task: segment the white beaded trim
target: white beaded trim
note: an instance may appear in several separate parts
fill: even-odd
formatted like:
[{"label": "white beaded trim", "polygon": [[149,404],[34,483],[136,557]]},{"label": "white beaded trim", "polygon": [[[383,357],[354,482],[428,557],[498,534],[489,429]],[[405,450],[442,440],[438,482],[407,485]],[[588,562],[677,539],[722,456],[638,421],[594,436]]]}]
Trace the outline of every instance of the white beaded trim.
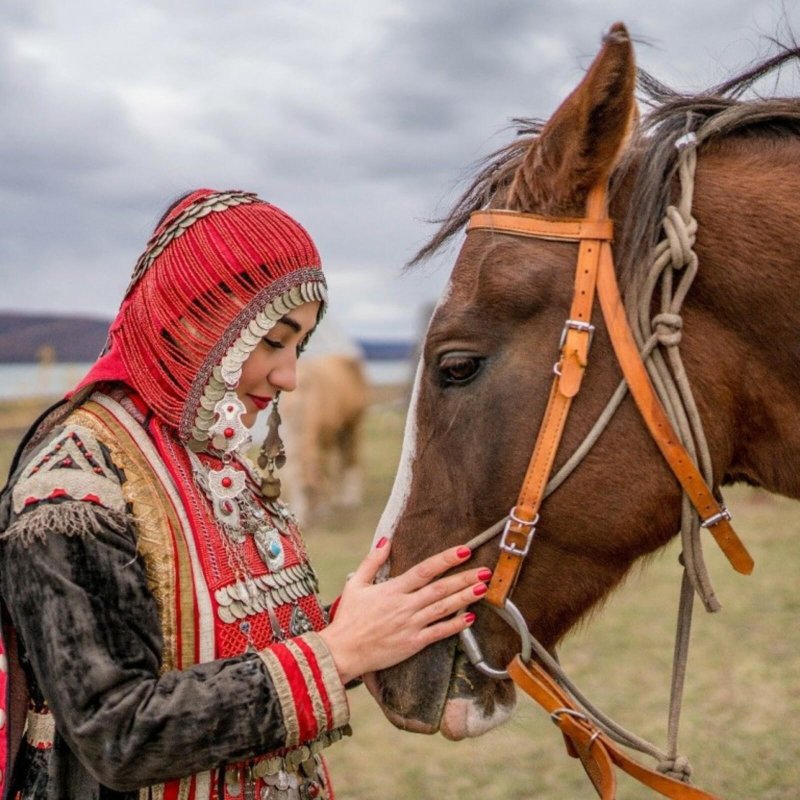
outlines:
[{"label": "white beaded trim", "polygon": [[280,319],[292,310],[308,302],[320,301],[324,306],[327,302],[327,291],[323,282],[309,281],[295,286],[274,299],[243,328],[235,341],[228,349],[218,365],[214,366],[208,382],[202,391],[191,432],[190,448],[194,450],[202,449],[210,438],[208,431],[214,422],[214,406],[224,395],[228,387],[235,388],[241,379],[242,366],[256,346],[269,332]]}]

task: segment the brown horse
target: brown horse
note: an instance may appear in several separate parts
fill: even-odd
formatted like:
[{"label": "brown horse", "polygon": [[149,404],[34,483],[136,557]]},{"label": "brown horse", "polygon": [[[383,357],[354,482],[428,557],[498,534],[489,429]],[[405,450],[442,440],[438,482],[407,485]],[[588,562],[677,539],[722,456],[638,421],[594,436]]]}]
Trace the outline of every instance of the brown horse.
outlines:
[{"label": "brown horse", "polygon": [[296,517],[304,525],[313,524],[331,506],[349,508],[359,505],[362,496],[361,445],[364,418],[368,405],[369,388],[363,358],[360,353],[322,353],[308,352],[298,363],[298,377],[296,390],[283,396],[280,401],[287,461],[283,474],[289,502]]},{"label": "brown horse", "polygon": [[[677,195],[676,144],[687,132],[713,128],[698,148],[692,212],[698,223],[695,247],[700,269],[683,306],[681,353],[707,436],[714,487],[741,480],[800,499],[800,311],[796,300],[800,282],[800,101],[739,98],[755,79],[800,53],[791,49],[704,95],[681,97],[645,76],[649,115],[636,119],[634,50],[623,26],[615,25],[582,82],[544,125],[535,125],[491,159],[420,258],[462,229],[471,212],[488,206],[562,218],[583,216],[589,189],[611,176],[617,273],[628,304],[635,302],[666,206]],[[481,230],[469,233],[429,327],[409,412],[400,471],[377,533],[394,537],[390,574],[398,574],[437,550],[466,541],[504,516],[515,502],[546,404],[561,333],[572,296],[578,245]],[[676,533],[681,510],[681,490],[627,396],[596,443],[568,479],[544,501],[538,530],[513,595],[534,635],[549,649],[619,584],[636,560],[663,547]],[[377,691],[386,715],[400,728],[458,739],[483,733],[508,718],[515,700],[511,682],[490,680],[464,663],[451,639],[378,676]],[[557,470],[585,437],[622,378],[602,319],[595,308],[596,333],[580,395],[576,399],[555,461]],[[485,607],[478,606],[474,632],[492,664],[505,665],[519,650],[519,638]],[[498,556],[497,539],[477,549],[476,562],[493,568]]]}]

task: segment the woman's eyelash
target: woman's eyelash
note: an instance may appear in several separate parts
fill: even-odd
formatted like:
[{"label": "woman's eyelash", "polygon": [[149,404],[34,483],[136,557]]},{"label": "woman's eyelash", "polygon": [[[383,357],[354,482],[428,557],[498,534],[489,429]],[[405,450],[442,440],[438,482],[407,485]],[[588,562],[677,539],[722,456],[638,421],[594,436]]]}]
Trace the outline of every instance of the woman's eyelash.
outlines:
[{"label": "woman's eyelash", "polygon": [[285,346],[280,342],[272,340],[265,337],[261,340],[265,343],[270,347],[277,349],[281,349]]}]

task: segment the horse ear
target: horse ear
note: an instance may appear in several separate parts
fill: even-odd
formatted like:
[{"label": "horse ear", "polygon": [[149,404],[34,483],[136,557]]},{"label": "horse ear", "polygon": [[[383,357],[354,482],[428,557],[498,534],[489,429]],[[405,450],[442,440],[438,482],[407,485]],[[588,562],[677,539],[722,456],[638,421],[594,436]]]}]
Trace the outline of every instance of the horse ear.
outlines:
[{"label": "horse ear", "polygon": [[633,49],[626,27],[621,23],[615,23],[604,38],[603,46],[581,82],[556,111],[527,152],[510,185],[507,204],[511,209],[555,214],[581,214],[588,191],[600,182],[607,180],[629,137],[637,116],[635,98],[635,65]]}]

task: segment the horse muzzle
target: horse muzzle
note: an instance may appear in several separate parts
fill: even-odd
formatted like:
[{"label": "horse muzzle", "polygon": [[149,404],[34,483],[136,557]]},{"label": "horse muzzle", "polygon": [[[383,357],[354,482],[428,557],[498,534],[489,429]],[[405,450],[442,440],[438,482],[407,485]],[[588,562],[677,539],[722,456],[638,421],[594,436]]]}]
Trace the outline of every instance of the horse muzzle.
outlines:
[{"label": "horse muzzle", "polygon": [[440,732],[446,739],[457,740],[481,735],[505,721],[511,716],[516,702],[514,686],[510,681],[490,679],[472,665],[464,652],[458,648],[458,640],[454,637],[430,647],[405,662],[379,673],[370,689],[388,719],[397,727],[406,731],[429,734]]}]

